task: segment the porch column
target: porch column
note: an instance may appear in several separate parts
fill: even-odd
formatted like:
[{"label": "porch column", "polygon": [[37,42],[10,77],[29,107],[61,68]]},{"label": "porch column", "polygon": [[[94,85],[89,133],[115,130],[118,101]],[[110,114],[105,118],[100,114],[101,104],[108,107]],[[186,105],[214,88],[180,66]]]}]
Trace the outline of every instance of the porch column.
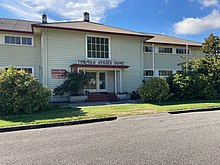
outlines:
[{"label": "porch column", "polygon": [[122,84],[121,75],[121,73],[122,75],[121,70],[115,70],[115,93],[121,93],[122,91],[122,87],[121,89]]},{"label": "porch column", "polygon": [[115,77],[115,84],[114,82],[115,86],[115,90],[114,90],[116,95],[117,91],[117,80],[116,76],[117,78],[116,69],[114,73],[115,73],[114,79]]},{"label": "porch column", "polygon": [[120,71],[120,93],[122,93],[122,68]]}]

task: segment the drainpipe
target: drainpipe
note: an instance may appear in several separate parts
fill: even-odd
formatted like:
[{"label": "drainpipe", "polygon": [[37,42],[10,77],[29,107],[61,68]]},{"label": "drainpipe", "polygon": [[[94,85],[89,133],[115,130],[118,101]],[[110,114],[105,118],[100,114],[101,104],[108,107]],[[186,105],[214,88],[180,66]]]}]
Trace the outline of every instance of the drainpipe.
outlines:
[{"label": "drainpipe", "polygon": [[185,70],[186,68],[186,73],[188,73],[188,65],[187,67],[188,63],[188,44],[186,44],[186,55],[185,59],[186,65],[185,63],[186,67]]},{"label": "drainpipe", "polygon": [[152,52],[153,50],[152,55],[152,65],[153,73],[153,77],[155,77],[155,44],[153,42],[152,47]]},{"label": "drainpipe", "polygon": [[46,29],[46,58],[45,65],[46,63],[45,67],[46,71],[45,77],[46,79],[45,82],[47,87],[48,85],[48,29]]}]

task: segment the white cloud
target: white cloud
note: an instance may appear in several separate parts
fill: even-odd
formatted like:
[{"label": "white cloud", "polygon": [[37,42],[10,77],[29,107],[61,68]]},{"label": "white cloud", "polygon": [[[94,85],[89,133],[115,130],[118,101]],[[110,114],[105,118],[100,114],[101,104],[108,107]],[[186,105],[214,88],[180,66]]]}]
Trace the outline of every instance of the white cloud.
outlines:
[{"label": "white cloud", "polygon": [[210,14],[204,17],[198,18],[200,17],[194,18],[183,18],[183,20],[174,24],[174,30],[176,34],[199,34],[201,33],[209,30],[220,29],[220,15],[219,11],[215,10],[213,10]]},{"label": "white cloud", "polygon": [[214,7],[218,5],[218,0],[199,0],[199,3],[203,5],[205,7],[207,7],[214,6]]},{"label": "white cloud", "polygon": [[50,13],[51,13],[59,17],[61,17],[57,19],[78,20],[82,20],[83,14],[86,11],[90,13],[91,15],[91,20],[97,22],[101,21],[105,16],[107,11],[118,7],[124,0],[16,0],[18,1],[12,0],[1,0],[0,7],[2,7],[12,12],[23,19],[38,20],[38,22],[43,12]]}]

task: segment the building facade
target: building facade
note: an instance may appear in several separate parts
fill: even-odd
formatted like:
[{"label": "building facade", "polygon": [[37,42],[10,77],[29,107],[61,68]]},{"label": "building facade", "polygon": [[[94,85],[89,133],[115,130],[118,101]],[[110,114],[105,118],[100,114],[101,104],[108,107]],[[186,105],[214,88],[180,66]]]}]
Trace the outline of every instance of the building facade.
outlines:
[{"label": "building facade", "polygon": [[136,91],[144,79],[154,76],[167,76],[181,69],[177,64],[195,56],[199,56],[198,51],[201,47],[201,43],[185,40],[163,35],[139,33],[131,31],[96,23],[90,22],[88,13],[84,13],[84,21],[66,22],[47,23],[46,15],[43,15],[42,22],[37,22],[0,18],[0,68],[6,68],[11,65],[24,70],[38,78],[44,85],[52,89],[63,83],[67,72],[82,72],[90,74],[91,80],[85,90],[91,92],[98,92],[119,93]]}]

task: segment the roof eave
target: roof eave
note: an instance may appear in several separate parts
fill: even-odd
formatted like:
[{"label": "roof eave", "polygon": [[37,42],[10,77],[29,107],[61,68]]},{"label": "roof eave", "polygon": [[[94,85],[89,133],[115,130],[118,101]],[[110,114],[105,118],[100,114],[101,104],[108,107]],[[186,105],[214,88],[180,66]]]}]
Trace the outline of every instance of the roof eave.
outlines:
[{"label": "roof eave", "polygon": [[31,31],[24,31],[14,30],[0,29],[0,31],[6,32],[19,33],[32,34],[34,34],[33,30]]},{"label": "roof eave", "polygon": [[146,41],[144,43],[158,44],[172,45],[175,45],[180,46],[178,45],[184,46],[188,45],[189,46],[202,47],[202,43],[201,45],[197,45],[184,43],[185,44],[179,43],[174,43],[160,42],[146,42]]},{"label": "roof eave", "polygon": [[110,32],[99,31],[93,30],[79,29],[73,28],[59,27],[43,26],[35,24],[32,24],[32,27],[45,28],[53,29],[68,30],[75,31],[90,32],[96,33],[109,34],[120,35],[129,36],[144,37],[152,37],[150,36],[145,35],[139,34],[141,35],[137,34],[128,34],[124,33]]}]

